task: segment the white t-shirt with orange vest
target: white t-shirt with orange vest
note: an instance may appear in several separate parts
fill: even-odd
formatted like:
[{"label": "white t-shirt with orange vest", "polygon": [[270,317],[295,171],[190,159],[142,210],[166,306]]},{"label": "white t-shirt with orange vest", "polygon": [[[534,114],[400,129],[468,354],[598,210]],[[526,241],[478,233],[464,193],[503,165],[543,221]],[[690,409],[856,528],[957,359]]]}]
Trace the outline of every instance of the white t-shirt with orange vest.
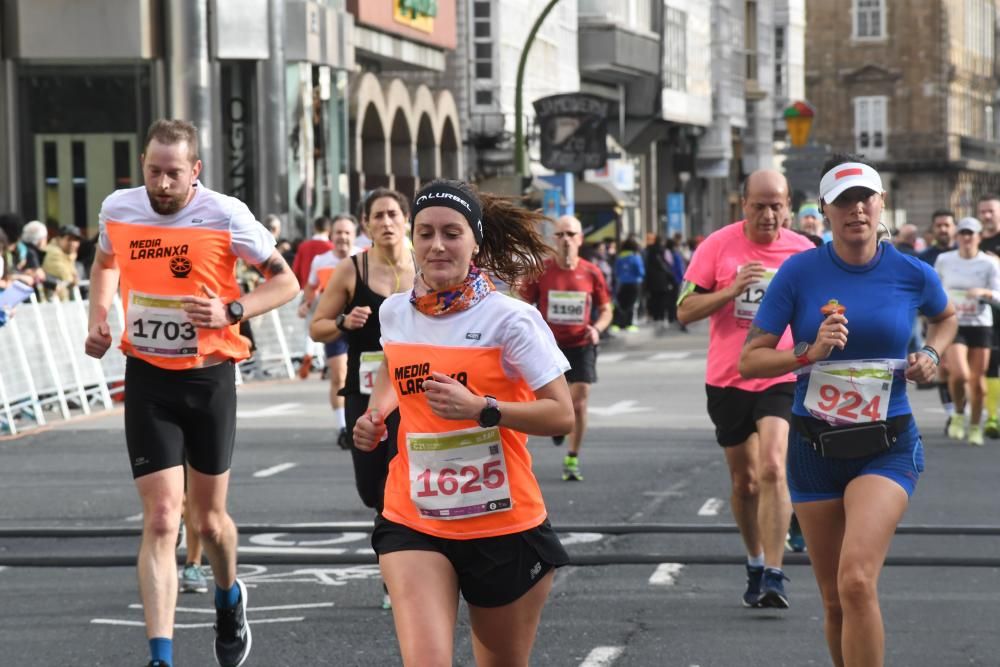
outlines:
[{"label": "white t-shirt with orange vest", "polygon": [[240,200],[213,191],[195,182],[195,195],[185,207],[172,215],[161,215],[153,210],[145,187],[118,190],[108,196],[101,206],[99,245],[103,252],[114,256],[121,271],[120,284],[126,324],[121,343],[122,351],[165,369],[180,370],[199,366],[206,356],[227,357],[238,361],[249,357],[249,342],[239,335],[238,325],[215,329],[198,329],[188,322],[180,300],[182,296],[205,296],[202,286],[207,287],[227,303],[241,296],[234,274],[235,261],[239,258],[254,266],[269,259],[275,245],[275,239]]},{"label": "white t-shirt with orange vest", "polygon": [[384,517],[425,533],[448,539],[471,539],[509,534],[534,528],[545,520],[546,512],[541,492],[532,470],[525,434],[503,427],[479,428],[475,420],[447,420],[433,415],[423,390],[423,383],[436,371],[452,377],[478,395],[493,395],[499,402],[535,400],[534,391],[562,375],[570,367],[548,327],[535,307],[495,291],[469,309],[448,315],[433,317],[419,313],[409,301],[409,294],[393,294],[382,304],[379,315],[384,352],[391,383],[398,398],[401,421],[397,437],[398,455],[391,460],[385,490]]}]

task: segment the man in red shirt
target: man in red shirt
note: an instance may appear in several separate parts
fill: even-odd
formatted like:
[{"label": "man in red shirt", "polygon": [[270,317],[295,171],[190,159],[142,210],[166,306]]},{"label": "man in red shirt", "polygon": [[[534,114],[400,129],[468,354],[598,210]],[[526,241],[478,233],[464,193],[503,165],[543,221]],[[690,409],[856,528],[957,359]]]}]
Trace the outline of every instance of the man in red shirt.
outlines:
[{"label": "man in red shirt", "polygon": [[[567,454],[564,459],[563,476],[564,481],[582,481],[579,466],[579,453],[587,421],[587,407],[590,384],[596,382],[596,357],[600,335],[612,322],[612,308],[610,294],[601,270],[595,265],[579,257],[579,250],[583,243],[582,227],[579,220],[571,216],[562,216],[555,222],[555,234],[557,258],[546,260],[544,271],[535,282],[524,285],[521,290],[521,298],[536,305],[552,331],[557,343],[571,365],[571,369],[565,373],[570,388],[575,414],[575,419]],[[592,322],[592,313],[595,305],[599,311],[596,320]],[[564,437],[554,437],[555,445],[562,444]]]},{"label": "man in red shirt", "polygon": [[300,285],[303,290],[308,282],[309,274],[313,259],[318,255],[333,250],[333,244],[330,238],[330,232],[332,225],[332,220],[326,216],[320,216],[314,220],[314,234],[310,239],[302,241],[299,245],[294,258],[292,269]]},{"label": "man in red shirt", "polygon": [[[312,263],[314,258],[334,249],[334,245],[330,237],[333,221],[328,216],[320,216],[314,220],[314,234],[310,239],[302,241],[298,247],[293,261],[292,270],[298,280],[300,288],[303,292],[308,284]],[[313,342],[306,331],[303,341],[302,356],[298,371],[299,377],[305,380],[309,376],[314,358],[319,358],[323,350],[323,345]]]}]

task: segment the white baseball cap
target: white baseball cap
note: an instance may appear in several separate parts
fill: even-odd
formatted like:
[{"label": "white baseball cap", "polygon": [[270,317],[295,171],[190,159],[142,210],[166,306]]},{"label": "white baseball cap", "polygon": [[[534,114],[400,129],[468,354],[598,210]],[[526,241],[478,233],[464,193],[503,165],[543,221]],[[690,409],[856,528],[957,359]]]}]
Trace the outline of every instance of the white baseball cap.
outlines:
[{"label": "white baseball cap", "polygon": [[979,220],[973,217],[966,217],[961,219],[957,226],[956,230],[957,232],[968,231],[975,233],[981,233],[982,229],[982,226]]},{"label": "white baseball cap", "polygon": [[884,192],[881,179],[877,171],[866,164],[853,162],[838,164],[823,175],[820,185],[820,197],[825,203],[830,204],[841,194],[849,188],[858,187],[863,187],[880,194]]}]

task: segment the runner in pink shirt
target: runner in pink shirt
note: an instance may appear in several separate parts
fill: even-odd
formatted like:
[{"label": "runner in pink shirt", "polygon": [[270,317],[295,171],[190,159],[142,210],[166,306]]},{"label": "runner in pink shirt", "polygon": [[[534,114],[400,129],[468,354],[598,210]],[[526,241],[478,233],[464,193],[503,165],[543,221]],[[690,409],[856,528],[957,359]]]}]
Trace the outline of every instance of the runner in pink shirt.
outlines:
[{"label": "runner in pink shirt", "polygon": [[[792,512],[785,474],[789,420],[795,384],[793,374],[765,379],[743,379],[738,372],[739,357],[748,331],[774,273],[788,256],[815,247],[809,239],[784,227],[790,215],[789,189],[785,177],[777,171],[762,170],[751,173],[744,183],[742,205],[746,219],[731,224],[709,235],[698,247],[688,267],[678,305],[678,320],[684,324],[710,317],[710,333],[706,377],[709,415],[715,425],[717,441],[724,449],[732,483],[731,508],[747,550],[747,588],[742,597],[744,606],[788,608],[782,565],[785,538]],[[790,333],[785,331],[778,349],[792,349]]]}]

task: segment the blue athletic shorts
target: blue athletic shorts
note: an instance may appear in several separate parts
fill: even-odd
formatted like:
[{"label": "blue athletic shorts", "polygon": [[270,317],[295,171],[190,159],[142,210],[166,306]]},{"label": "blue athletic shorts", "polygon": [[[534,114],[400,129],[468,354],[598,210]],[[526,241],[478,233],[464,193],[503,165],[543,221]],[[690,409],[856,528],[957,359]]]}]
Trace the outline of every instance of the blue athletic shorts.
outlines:
[{"label": "blue athletic shorts", "polygon": [[342,335],[333,341],[324,344],[325,352],[327,358],[330,358],[342,355],[347,354],[348,350],[348,342],[345,336]]},{"label": "blue athletic shorts", "polygon": [[842,498],[848,483],[857,477],[867,474],[881,475],[898,483],[911,497],[924,467],[924,457],[922,441],[915,422],[911,418],[909,428],[901,433],[891,449],[884,453],[855,459],[825,458],[815,451],[808,439],[797,432],[794,426],[790,429],[787,459],[787,480],[792,502],[797,503]]}]

